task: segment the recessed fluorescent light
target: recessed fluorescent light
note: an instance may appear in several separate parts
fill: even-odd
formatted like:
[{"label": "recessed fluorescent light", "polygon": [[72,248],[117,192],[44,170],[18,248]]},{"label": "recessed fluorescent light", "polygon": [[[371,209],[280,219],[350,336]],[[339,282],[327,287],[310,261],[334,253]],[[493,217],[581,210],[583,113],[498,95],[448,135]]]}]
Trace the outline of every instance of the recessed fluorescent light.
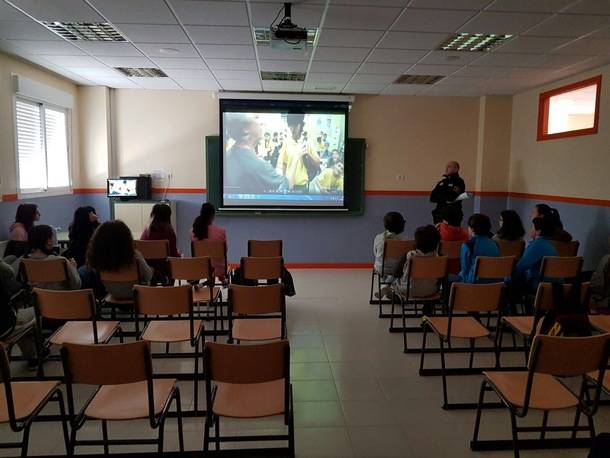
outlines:
[{"label": "recessed fluorescent light", "polygon": [[167,75],[161,70],[157,68],[137,68],[119,67],[115,67],[115,69],[124,75],[128,77],[146,77],[150,78],[167,77]]},{"label": "recessed fluorescent light", "polygon": [[442,75],[416,75],[404,74],[394,81],[394,84],[401,84],[424,85],[430,85],[435,83],[439,81],[445,77]]},{"label": "recessed fluorescent light", "polygon": [[440,44],[437,49],[447,51],[483,52],[487,52],[511,39],[514,35],[502,34],[463,33],[458,33],[451,36]]},{"label": "recessed fluorescent light", "polygon": [[95,41],[118,42],[125,42],[126,40],[111,24],[105,23],[68,22],[55,21],[43,21],[42,24],[55,33],[63,38],[73,41]]},{"label": "recessed fluorescent light", "polygon": [[281,72],[261,71],[261,80],[280,81],[305,81],[305,73],[301,72]]},{"label": "recessed fluorescent light", "polygon": [[164,54],[173,55],[178,54],[181,52],[177,49],[173,48],[160,48],[159,51],[160,53]]}]

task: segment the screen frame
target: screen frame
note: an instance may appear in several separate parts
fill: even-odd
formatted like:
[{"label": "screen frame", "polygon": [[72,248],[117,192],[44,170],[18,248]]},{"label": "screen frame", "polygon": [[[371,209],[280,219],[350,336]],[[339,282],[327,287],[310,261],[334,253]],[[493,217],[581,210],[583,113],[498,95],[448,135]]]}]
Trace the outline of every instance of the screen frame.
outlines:
[{"label": "screen frame", "polygon": [[[127,198],[134,199],[139,197],[138,182],[139,177],[133,176],[127,176],[125,177],[121,177],[107,178],[107,197],[112,198]],[[110,195],[109,190],[111,181],[117,181],[120,180],[131,180],[135,181],[136,187],[135,195]]]},{"label": "screen frame", "polygon": [[[220,157],[219,169],[220,177],[220,203],[219,210],[229,212],[251,211],[260,212],[301,212],[305,211],[326,212],[345,212],[350,210],[346,193],[349,178],[348,174],[344,174],[344,185],[343,202],[342,206],[300,205],[288,205],[284,204],[274,205],[226,205],[224,199],[224,186],[225,134],[223,120],[225,112],[307,114],[311,113],[332,114],[343,114],[345,117],[343,153],[347,154],[347,146],[349,119],[349,112],[351,108],[351,103],[346,101],[339,101],[272,99],[219,99]],[[344,156],[344,165],[346,160]]]}]

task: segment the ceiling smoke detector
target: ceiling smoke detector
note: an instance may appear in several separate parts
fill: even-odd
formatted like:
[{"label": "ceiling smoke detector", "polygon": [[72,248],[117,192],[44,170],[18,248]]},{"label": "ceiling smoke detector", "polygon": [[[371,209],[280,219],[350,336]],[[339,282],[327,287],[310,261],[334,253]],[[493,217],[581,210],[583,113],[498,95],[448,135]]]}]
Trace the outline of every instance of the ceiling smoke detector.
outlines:
[{"label": "ceiling smoke detector", "polygon": [[480,52],[488,52],[497,47],[503,44],[507,41],[511,39],[514,35],[502,34],[463,33],[458,33],[451,36],[440,44],[437,49],[447,51]]},{"label": "ceiling smoke detector", "polygon": [[161,69],[155,68],[137,68],[119,67],[115,67],[115,69],[124,75],[128,77],[144,77],[151,78],[168,77]]},{"label": "ceiling smoke detector", "polygon": [[105,23],[71,22],[49,21],[43,21],[42,24],[61,37],[71,41],[92,41],[115,42],[123,42],[127,41],[118,30],[114,28],[111,24]]},{"label": "ceiling smoke detector", "polygon": [[414,75],[404,74],[395,80],[393,84],[399,84],[422,85],[429,85],[434,84],[441,80],[446,76],[442,75]]}]

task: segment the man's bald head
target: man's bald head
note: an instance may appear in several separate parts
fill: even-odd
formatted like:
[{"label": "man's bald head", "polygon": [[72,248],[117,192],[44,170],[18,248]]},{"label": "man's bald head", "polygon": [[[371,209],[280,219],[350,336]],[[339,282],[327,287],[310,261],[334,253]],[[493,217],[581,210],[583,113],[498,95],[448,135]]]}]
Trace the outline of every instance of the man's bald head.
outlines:
[{"label": "man's bald head", "polygon": [[451,161],[447,163],[445,173],[447,175],[452,175],[459,172],[460,166],[458,162],[456,161]]}]

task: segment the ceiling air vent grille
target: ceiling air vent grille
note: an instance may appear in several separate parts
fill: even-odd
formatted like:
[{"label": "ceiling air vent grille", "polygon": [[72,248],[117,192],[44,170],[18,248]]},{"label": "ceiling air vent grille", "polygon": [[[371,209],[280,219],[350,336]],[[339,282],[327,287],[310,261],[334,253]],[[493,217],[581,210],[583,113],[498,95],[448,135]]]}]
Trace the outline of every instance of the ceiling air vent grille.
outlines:
[{"label": "ceiling air vent grille", "polygon": [[305,73],[299,72],[279,72],[265,71],[261,71],[261,76],[262,80],[279,81],[305,81]]},{"label": "ceiling air vent grille", "polygon": [[406,75],[401,75],[398,79],[394,81],[394,84],[401,84],[424,85],[429,85],[434,84],[445,77],[442,75],[414,75],[404,74]]},{"label": "ceiling air vent grille", "polygon": [[488,52],[504,43],[513,37],[513,35],[499,34],[465,33],[458,33],[451,36],[440,44],[437,49],[447,51],[481,52]]},{"label": "ceiling air vent grille", "polygon": [[107,23],[66,22],[52,21],[44,21],[43,24],[52,31],[63,38],[73,41],[94,41],[117,42],[124,42],[127,40],[113,26]]},{"label": "ceiling air vent grille", "polygon": [[[271,45],[271,30],[268,28],[254,28],[255,35],[256,45],[260,46]],[[307,45],[312,46],[315,42],[318,32],[318,28],[307,28]]]},{"label": "ceiling air vent grille", "polygon": [[135,68],[119,67],[115,67],[115,69],[124,75],[128,77],[146,77],[150,78],[167,77],[167,75],[161,70],[157,68]]}]

